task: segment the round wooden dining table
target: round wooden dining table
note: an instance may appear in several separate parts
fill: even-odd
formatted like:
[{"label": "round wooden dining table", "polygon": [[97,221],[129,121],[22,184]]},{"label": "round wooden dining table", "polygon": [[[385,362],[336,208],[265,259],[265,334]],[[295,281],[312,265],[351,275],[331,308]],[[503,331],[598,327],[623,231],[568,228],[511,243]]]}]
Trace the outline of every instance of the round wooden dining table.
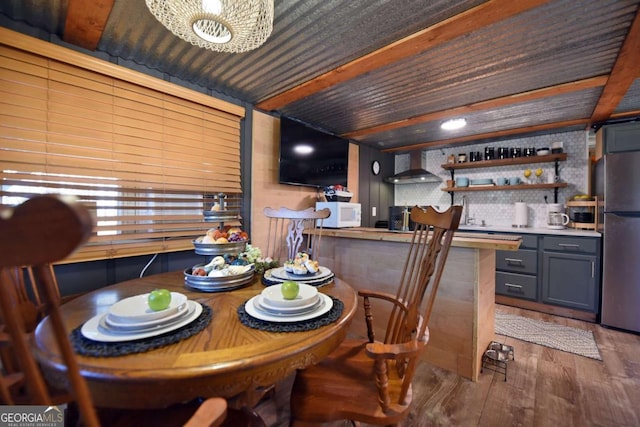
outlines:
[{"label": "round wooden dining table", "polygon": [[[91,392],[95,405],[100,407],[138,409],[160,408],[202,397],[241,398],[244,404],[252,405],[251,396],[294,373],[323,359],[343,340],[356,310],[357,296],[352,287],[338,278],[317,290],[342,301],[344,305],[342,313],[336,321],[312,330],[296,332],[270,332],[246,326],[239,320],[238,307],[265,288],[257,276],[249,286],[223,292],[202,292],[189,290],[185,285],[184,273],[179,271],[159,274],[118,283],[80,296],[62,305],[61,309],[65,324],[69,332],[100,313],[106,313],[113,304],[127,297],[147,293],[159,287],[182,293],[189,298],[211,308],[213,318],[203,330],[184,340],[149,351],[113,357],[78,356],[79,366]],[[53,340],[50,322],[46,317],[37,327],[34,337],[33,348],[49,380],[57,385],[66,383],[65,368],[59,351]]]}]

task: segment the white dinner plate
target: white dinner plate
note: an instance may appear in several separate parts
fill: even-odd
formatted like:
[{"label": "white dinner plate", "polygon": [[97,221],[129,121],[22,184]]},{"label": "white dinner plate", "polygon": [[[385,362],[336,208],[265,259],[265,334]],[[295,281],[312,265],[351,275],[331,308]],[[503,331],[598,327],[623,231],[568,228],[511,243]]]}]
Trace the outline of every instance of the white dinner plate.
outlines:
[{"label": "white dinner plate", "polygon": [[109,325],[108,319],[109,315],[104,316],[100,319],[99,328],[111,334],[116,334],[120,335],[125,334],[134,334],[147,332],[169,327],[183,320],[191,315],[195,309],[195,305],[187,303],[186,302],[187,309],[181,313],[184,314],[170,321],[145,327],[141,327],[134,329],[129,329],[115,328]]},{"label": "white dinner plate", "polygon": [[165,317],[173,314],[178,311],[178,308],[186,302],[187,298],[184,294],[176,292],[171,292],[171,301],[169,307],[163,310],[155,311],[149,308],[147,300],[150,293],[142,294],[122,299],[111,306],[109,312],[111,319],[123,322],[144,322]]},{"label": "white dinner plate", "polygon": [[332,298],[324,294],[320,293],[320,297],[323,298],[325,303],[318,309],[311,312],[294,316],[283,316],[276,314],[269,314],[256,309],[253,300],[259,297],[259,294],[250,299],[245,305],[245,311],[251,316],[257,319],[266,321],[277,322],[296,322],[309,320],[320,316],[330,311],[333,305],[333,301]]},{"label": "white dinner plate", "polygon": [[257,309],[267,313],[270,313],[284,315],[298,315],[306,313],[318,309],[321,304],[324,304],[324,299],[316,296],[315,300],[310,303],[303,306],[297,307],[275,307],[271,306],[265,301],[264,297],[260,296],[260,298],[254,298],[254,304]]},{"label": "white dinner plate", "polygon": [[315,287],[302,283],[298,283],[299,287],[299,292],[296,298],[292,299],[285,299],[282,294],[281,288],[282,284],[273,285],[266,288],[261,292],[263,298],[269,306],[276,307],[298,307],[307,305],[317,300],[318,291]]},{"label": "white dinner plate", "polygon": [[104,317],[104,321],[108,327],[121,330],[130,331],[140,330],[152,327],[162,326],[178,320],[182,317],[189,315],[189,308],[193,309],[192,305],[188,304],[188,301],[179,306],[175,313],[169,315],[164,317],[144,322],[121,322],[116,316],[115,318],[109,313]]},{"label": "white dinner plate", "polygon": [[175,330],[192,322],[197,319],[202,312],[202,305],[194,301],[188,301],[188,304],[193,304],[194,309],[191,314],[178,322],[167,326],[156,328],[150,331],[137,333],[113,333],[100,327],[100,323],[103,317],[107,315],[106,312],[93,317],[83,324],[81,328],[81,332],[83,336],[94,341],[105,342],[119,342],[130,341],[152,337]]},{"label": "white dinner plate", "polygon": [[[331,282],[334,278],[334,274],[332,272],[330,275],[323,278],[310,280],[299,281],[299,283],[302,283],[317,287]],[[264,279],[269,282],[270,282],[268,286],[270,286],[281,283],[282,283],[286,280],[278,278],[272,276],[268,270],[264,275]]]},{"label": "white dinner plate", "polygon": [[321,279],[327,277],[332,274],[331,270],[326,267],[319,266],[319,271],[316,273],[311,273],[303,275],[299,275],[288,272],[283,267],[279,267],[275,268],[269,270],[271,275],[279,279],[286,280],[293,280],[301,282],[308,280],[314,280]]}]

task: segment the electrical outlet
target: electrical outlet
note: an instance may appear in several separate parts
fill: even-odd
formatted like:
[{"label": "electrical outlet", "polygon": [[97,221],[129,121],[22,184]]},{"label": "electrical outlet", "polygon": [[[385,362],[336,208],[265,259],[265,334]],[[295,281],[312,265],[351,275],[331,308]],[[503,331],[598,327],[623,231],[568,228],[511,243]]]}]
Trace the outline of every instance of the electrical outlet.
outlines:
[{"label": "electrical outlet", "polygon": [[377,207],[373,206],[372,209],[372,217],[375,217],[377,214]]}]

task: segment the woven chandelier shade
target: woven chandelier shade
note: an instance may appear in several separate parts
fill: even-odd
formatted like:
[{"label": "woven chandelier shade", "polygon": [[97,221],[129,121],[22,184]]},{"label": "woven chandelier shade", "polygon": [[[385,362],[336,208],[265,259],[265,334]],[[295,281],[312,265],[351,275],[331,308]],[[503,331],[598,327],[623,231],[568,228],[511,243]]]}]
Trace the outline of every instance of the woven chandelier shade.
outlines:
[{"label": "woven chandelier shade", "polygon": [[249,51],[258,47],[264,43],[271,33],[273,26],[274,7],[273,0],[145,0],[147,6],[153,15],[168,29],[176,36],[196,46],[220,52],[237,53]]}]

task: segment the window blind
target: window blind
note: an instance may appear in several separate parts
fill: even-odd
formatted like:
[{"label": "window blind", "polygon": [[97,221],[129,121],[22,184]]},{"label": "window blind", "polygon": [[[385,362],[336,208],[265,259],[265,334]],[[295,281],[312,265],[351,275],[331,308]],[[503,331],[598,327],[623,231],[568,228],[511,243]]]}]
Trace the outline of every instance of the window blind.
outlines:
[{"label": "window blind", "polygon": [[221,192],[227,194],[227,205],[241,210],[240,159],[240,116],[155,89],[0,44],[0,193],[2,206],[14,206],[35,194],[54,193],[75,195],[94,212],[97,220],[95,236],[67,261],[82,261],[193,249],[192,240],[216,224],[204,223],[203,210],[210,208],[214,197]]}]

